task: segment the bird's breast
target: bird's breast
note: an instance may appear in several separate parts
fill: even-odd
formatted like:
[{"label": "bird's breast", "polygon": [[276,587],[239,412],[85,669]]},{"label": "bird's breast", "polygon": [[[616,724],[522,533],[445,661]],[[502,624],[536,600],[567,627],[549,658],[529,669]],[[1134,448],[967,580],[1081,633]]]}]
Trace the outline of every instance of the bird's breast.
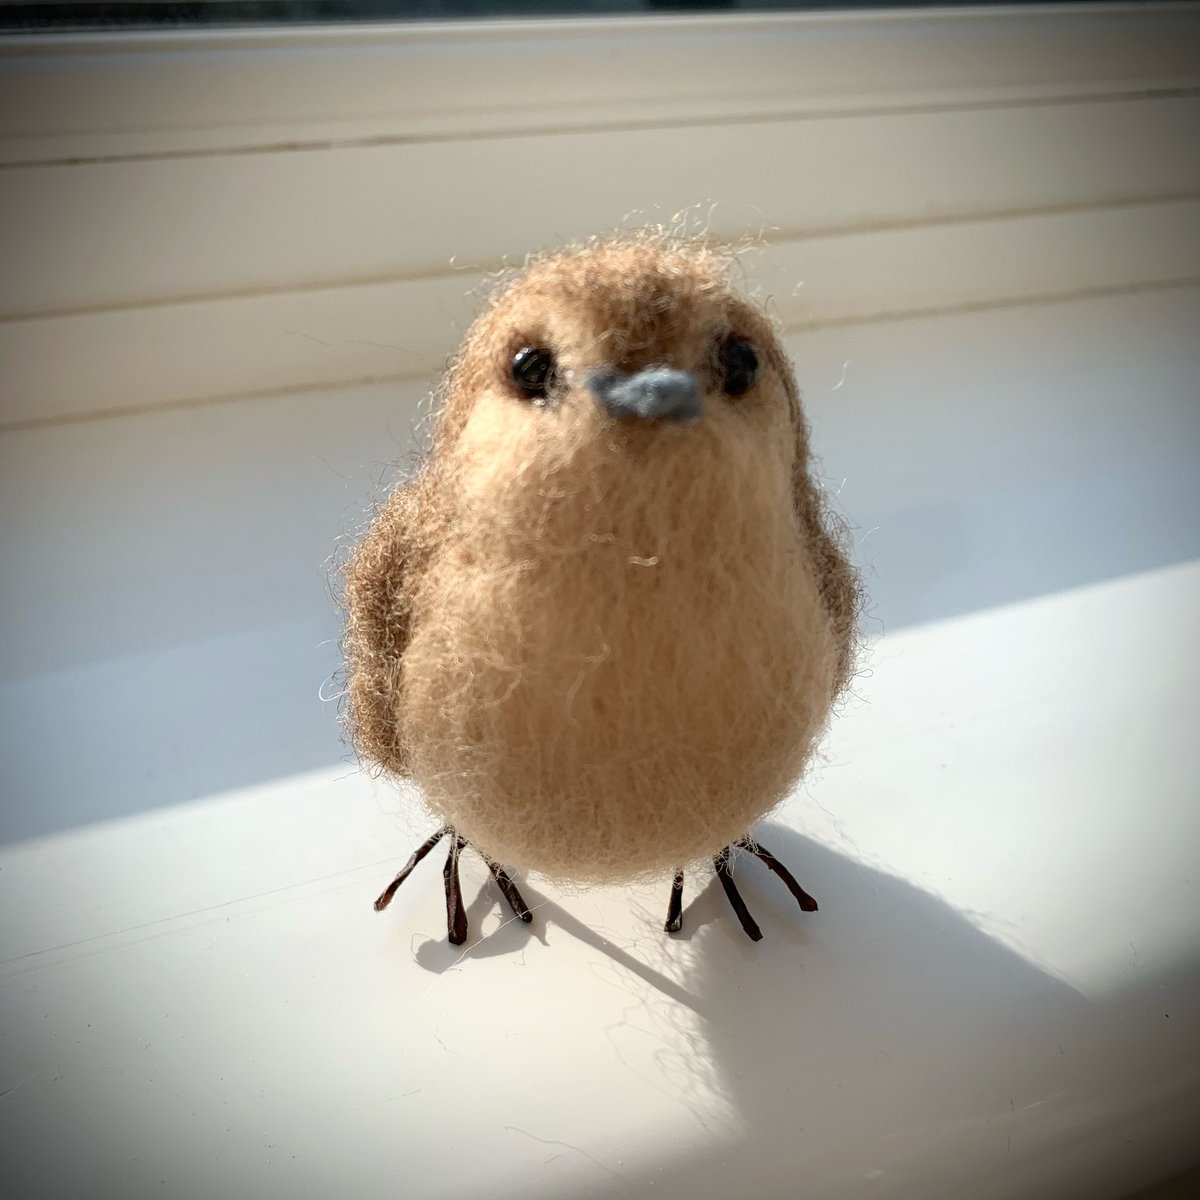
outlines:
[{"label": "bird's breast", "polygon": [[796,526],[784,475],[747,471],[742,479],[704,488],[705,475],[681,471],[676,485],[660,483],[662,503],[622,502],[618,482],[536,494],[516,520],[512,504],[481,504],[443,546],[421,586],[403,670],[399,719],[413,773],[431,807],[484,852],[499,860],[577,882],[619,881],[667,869],[722,849],[779,801],[799,776],[828,714],[837,661],[832,628]]}]

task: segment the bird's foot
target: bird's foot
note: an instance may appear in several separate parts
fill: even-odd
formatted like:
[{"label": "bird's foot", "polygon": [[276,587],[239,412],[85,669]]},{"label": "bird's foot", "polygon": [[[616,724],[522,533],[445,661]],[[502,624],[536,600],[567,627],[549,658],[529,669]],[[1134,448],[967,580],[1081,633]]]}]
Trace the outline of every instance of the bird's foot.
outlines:
[{"label": "bird's foot", "polygon": [[[388,906],[400,886],[422,860],[444,836],[449,838],[449,851],[443,870],[446,900],[448,941],[456,946],[465,942],[468,932],[468,924],[460,886],[458,866],[460,852],[467,846],[467,842],[456,834],[450,826],[443,826],[416,849],[408,861],[374,903],[375,911],[382,911]],[[493,861],[484,858],[492,877],[517,918],[526,923],[532,921],[532,913],[506,869]]]},{"label": "bird's foot", "polygon": [[[713,860],[714,869],[726,895],[744,931],[751,940],[758,941],[763,937],[762,931],[750,913],[734,881],[730,861],[734,848],[746,850],[762,861],[772,872],[779,876],[805,912],[818,911],[817,901],[803,889],[789,871],[777,858],[751,838],[746,837],[726,849]],[[683,870],[678,870],[674,876],[664,930],[671,933],[678,932],[682,925]]]}]

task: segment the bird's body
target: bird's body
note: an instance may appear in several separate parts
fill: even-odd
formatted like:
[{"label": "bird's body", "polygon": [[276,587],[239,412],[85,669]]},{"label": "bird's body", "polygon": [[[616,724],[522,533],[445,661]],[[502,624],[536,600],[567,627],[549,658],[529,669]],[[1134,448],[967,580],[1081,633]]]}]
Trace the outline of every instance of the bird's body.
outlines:
[{"label": "bird's body", "polygon": [[[788,365],[764,316],[729,287],[713,253],[645,236],[595,245],[539,260],[476,321],[449,376],[431,454],[415,478],[392,494],[347,569],[351,726],[366,757],[419,783],[431,810],[489,858],[582,884],[630,879],[721,852],[782,799],[800,776],[849,670],[856,593],[854,577],[827,527],[809,468],[807,434]],[[553,365],[552,383],[531,393],[519,374],[532,346]]]}]

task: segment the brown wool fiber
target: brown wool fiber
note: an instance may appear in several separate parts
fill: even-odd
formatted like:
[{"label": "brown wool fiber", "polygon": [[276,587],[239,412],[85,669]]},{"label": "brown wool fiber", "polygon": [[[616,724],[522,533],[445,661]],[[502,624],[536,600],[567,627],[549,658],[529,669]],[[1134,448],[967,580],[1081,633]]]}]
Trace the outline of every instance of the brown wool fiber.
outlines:
[{"label": "brown wool fiber", "polygon": [[[539,258],[495,296],[470,329],[445,381],[429,454],[413,479],[392,492],[347,565],[348,722],[359,753],[387,772],[417,782],[431,811],[493,860],[578,884],[628,881],[717,854],[778,804],[799,779],[851,669],[858,582],[830,528],[811,470],[807,431],[790,367],[768,318],[731,286],[727,256],[704,245],[648,232],[579,246]],[[632,373],[652,365],[690,371],[700,380],[704,413],[693,423],[618,421],[607,415],[583,380],[601,366]],[[510,374],[513,354],[524,346],[549,348],[557,356],[559,387],[542,406],[521,397]],[[749,339],[760,357],[757,383],[740,399],[723,395],[716,347],[731,332]]]}]

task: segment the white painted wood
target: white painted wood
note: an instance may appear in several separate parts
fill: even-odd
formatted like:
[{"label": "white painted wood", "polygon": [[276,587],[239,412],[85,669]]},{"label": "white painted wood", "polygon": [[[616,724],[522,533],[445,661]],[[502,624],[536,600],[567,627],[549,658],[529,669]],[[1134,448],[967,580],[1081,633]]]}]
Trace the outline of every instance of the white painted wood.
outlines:
[{"label": "white painted wood", "polygon": [[[721,236],[765,234],[769,247],[750,268],[789,327],[1185,281],[1195,274],[1200,161],[1199,9],[1165,6],[763,16],[10,39],[0,46],[0,209],[0,422],[10,425],[260,393],[425,375],[439,366],[468,318],[480,274],[565,238],[688,212],[687,226]],[[513,71],[520,58],[539,62],[533,75]]]},{"label": "white painted wood", "polygon": [[445,273],[450,262],[474,271],[568,238],[693,210],[693,226],[722,236],[778,230],[788,236],[1085,205],[1200,194],[1200,98],[1041,105],[977,111],[953,111],[537,136],[58,167],[0,171],[0,205],[5,213],[0,314],[8,317]]},{"label": "white painted wood", "polygon": [[[0,43],[0,543],[0,787],[0,1150],[8,1189],[23,1195],[543,1197],[892,1196],[1110,1200],[1188,1163],[1199,1118],[1196,746],[1200,328],[1197,8],[1175,5],[19,39]],[[535,929],[503,922],[476,862],[466,868],[475,940],[464,957],[443,945],[437,864],[427,864],[381,918],[367,904],[425,827],[416,802],[355,772],[333,719],[338,623],[328,560],[406,453],[428,377],[463,326],[480,273],[543,244],[688,208],[714,234],[766,233],[747,266],[787,326],[825,471],[850,519],[871,596],[872,656],[822,765],[770,834],[824,906],[808,920],[752,869],[742,879],[769,940],[743,944],[714,888],[689,884],[688,936],[665,941],[658,889],[563,895],[530,881]]]},{"label": "white painted wood", "polygon": [[714,17],[676,17],[136,33],[0,39],[0,163],[189,153],[374,139],[404,140],[669,124],[1137,93],[1195,86],[1200,75],[1200,16],[1194,3],[835,13],[737,14]]},{"label": "white painted wood", "polygon": [[1198,654],[1200,288],[804,330],[794,340],[819,450],[852,518],[883,630],[815,776],[768,832],[823,906],[804,918],[765,871],[737,868],[767,940],[744,943],[714,886],[690,882],[683,939],[661,935],[665,887],[567,894],[523,880],[537,907],[533,928],[505,922],[477,861],[467,858],[467,897],[476,938],[463,954],[444,945],[439,863],[429,860],[380,917],[369,902],[426,827],[411,801],[352,772],[316,690],[333,661],[337,624],[319,563],[373,495],[382,465],[405,449],[417,383],[252,400],[9,432],[0,437],[0,537],[6,549],[0,651],[0,819],[0,1151],[15,1195],[522,1197],[760,1197],[1113,1200],[1191,1161],[1200,1109],[1197,1026]]},{"label": "white painted wood", "polygon": [[[482,296],[483,278],[464,270],[436,278],[320,288],[0,323],[0,359],[6,364],[0,388],[0,423],[9,425],[118,410],[392,378],[430,377],[452,352]],[[765,244],[742,255],[747,280],[789,329],[988,304],[1009,304],[1097,291],[1156,286],[1200,277],[1200,201],[1181,201],[823,236]]]}]

